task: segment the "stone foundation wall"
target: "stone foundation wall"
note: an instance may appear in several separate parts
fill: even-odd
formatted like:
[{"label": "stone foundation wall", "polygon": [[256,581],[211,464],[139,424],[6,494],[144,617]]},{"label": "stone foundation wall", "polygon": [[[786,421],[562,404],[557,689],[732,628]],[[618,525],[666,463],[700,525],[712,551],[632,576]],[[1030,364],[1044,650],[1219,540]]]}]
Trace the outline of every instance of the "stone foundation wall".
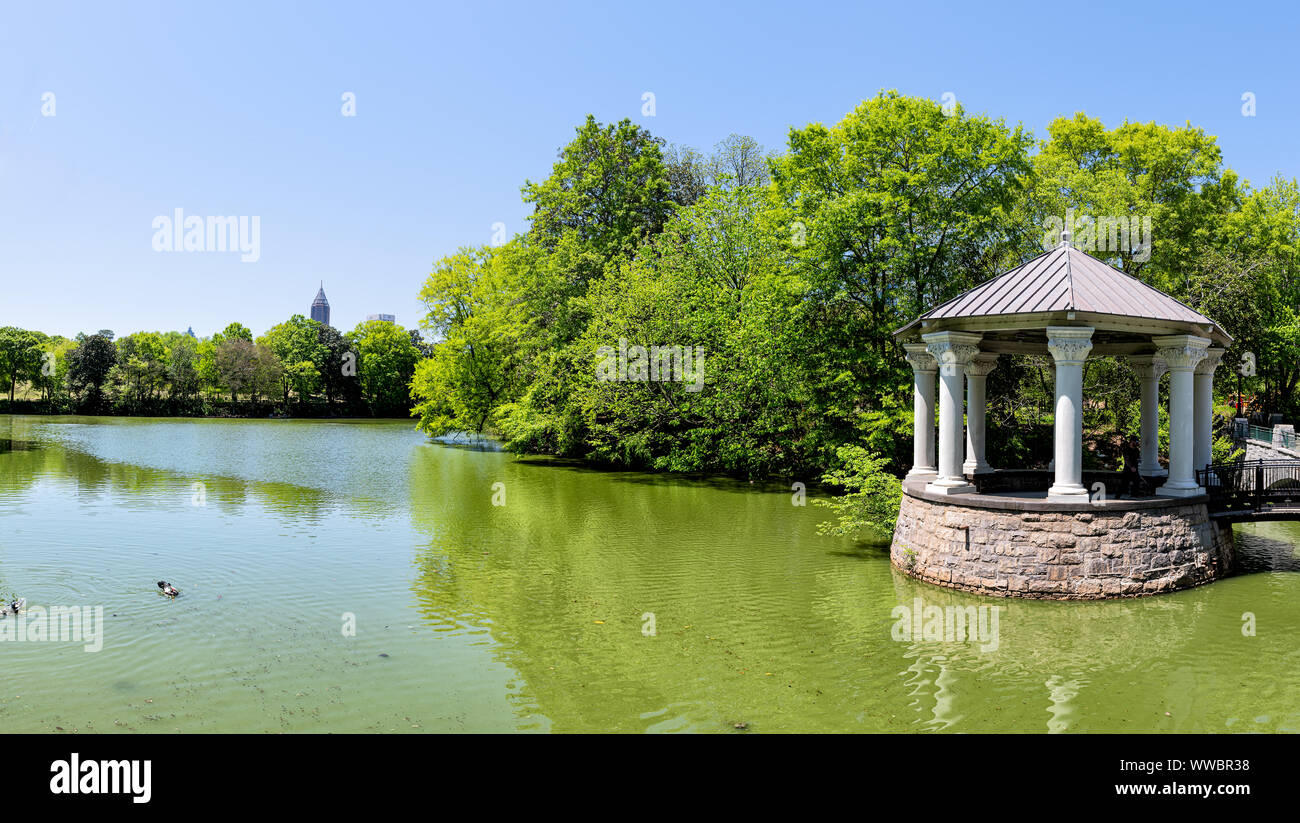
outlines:
[{"label": "stone foundation wall", "polygon": [[1231,528],[1209,520],[1205,503],[1175,503],[1165,507],[1123,511],[1010,511],[933,501],[904,493],[891,548],[891,563],[913,577],[942,586],[991,595],[1049,599],[1092,599],[1141,595],[1178,590],[1206,583],[1229,574],[1236,562]]}]

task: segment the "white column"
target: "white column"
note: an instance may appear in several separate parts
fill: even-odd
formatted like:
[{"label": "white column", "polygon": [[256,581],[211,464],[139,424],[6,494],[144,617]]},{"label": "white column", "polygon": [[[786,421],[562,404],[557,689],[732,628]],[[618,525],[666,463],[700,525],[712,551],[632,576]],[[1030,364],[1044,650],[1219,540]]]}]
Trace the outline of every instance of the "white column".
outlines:
[{"label": "white column", "polygon": [[964,474],[971,475],[993,470],[985,458],[986,410],[986,379],[996,366],[998,355],[991,353],[981,353],[974,356],[965,367],[965,375],[967,382],[967,424],[966,459],[963,465]]},{"label": "white column", "polygon": [[1155,355],[1129,356],[1128,361],[1140,380],[1140,443],[1141,455],[1139,465],[1139,474],[1148,477],[1166,476],[1167,472],[1160,465],[1158,457],[1159,451],[1159,379],[1168,368],[1162,359]]},{"label": "white column", "polygon": [[1195,438],[1193,371],[1206,354],[1210,339],[1189,335],[1154,336],[1153,341],[1159,348],[1157,353],[1167,364],[1170,372],[1169,425],[1170,436],[1169,451],[1169,475],[1167,480],[1157,491],[1158,495],[1182,497],[1204,494],[1204,489],[1196,483],[1194,462]]},{"label": "white column", "polygon": [[938,366],[936,361],[929,353],[925,343],[904,344],[906,358],[912,368],[914,377],[914,449],[913,466],[907,474],[908,478],[924,477],[928,479],[936,476],[937,470],[935,460],[934,441],[935,387]]},{"label": "white column", "polygon": [[938,365],[940,387],[939,410],[939,446],[937,478],[925,486],[927,491],[943,494],[958,494],[974,492],[976,488],[967,482],[962,474],[963,416],[963,385],[964,367],[978,351],[976,346],[981,335],[959,332],[935,332],[921,336]]},{"label": "white column", "polygon": [[1224,353],[1224,348],[1207,348],[1206,356],[1196,367],[1194,373],[1194,470],[1205,469],[1212,461],[1213,375]]},{"label": "white column", "polygon": [[1048,501],[1075,502],[1088,502],[1088,490],[1082,485],[1082,374],[1083,366],[1092,347],[1091,337],[1094,330],[1090,327],[1058,327],[1048,326],[1046,330],[1048,338],[1048,348],[1054,359],[1056,370],[1056,407],[1054,421],[1054,482],[1048,492]]}]

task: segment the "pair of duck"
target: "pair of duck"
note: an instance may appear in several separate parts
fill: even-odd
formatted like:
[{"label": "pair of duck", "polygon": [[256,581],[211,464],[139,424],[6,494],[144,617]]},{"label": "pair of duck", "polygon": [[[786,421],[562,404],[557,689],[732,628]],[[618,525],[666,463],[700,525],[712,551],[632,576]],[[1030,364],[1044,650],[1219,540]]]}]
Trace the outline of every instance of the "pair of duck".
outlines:
[{"label": "pair of duck", "polygon": [[[17,614],[26,609],[26,598],[17,598],[4,605],[0,612],[7,615],[8,613]],[[174,598],[180,594],[179,590],[165,581],[158,581],[157,585],[161,593],[169,597]]]}]

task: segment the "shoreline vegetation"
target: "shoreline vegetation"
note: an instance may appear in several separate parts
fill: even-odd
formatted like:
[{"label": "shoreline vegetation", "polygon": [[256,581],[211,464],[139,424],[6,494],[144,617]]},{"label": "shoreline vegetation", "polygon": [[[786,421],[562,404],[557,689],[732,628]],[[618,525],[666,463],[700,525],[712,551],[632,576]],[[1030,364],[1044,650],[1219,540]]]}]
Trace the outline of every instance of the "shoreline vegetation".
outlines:
[{"label": "shoreline vegetation", "polygon": [[297,314],[255,339],[250,329],[236,322],[208,338],[177,332],[140,332],[118,337],[110,330],[78,334],[74,340],[13,327],[0,328],[1,413],[78,414],[121,416],[256,418],[269,417],[410,417],[408,388],[417,361],[431,351],[419,332],[381,321],[366,321],[347,333]]},{"label": "shoreline vegetation", "polygon": [[[428,311],[419,332],[368,322],[345,334],[297,315],[257,338],[237,322],[207,339],[177,333],[83,334],[72,340],[0,328],[1,411],[53,409],[102,413],[257,416],[416,416],[418,428],[435,439],[458,430],[491,436],[515,453],[550,455],[629,469],[829,483],[850,493],[833,503],[844,531],[892,529],[901,478],[911,459],[912,377],[891,332],[922,312],[1038,254],[1070,228],[1076,245],[1214,319],[1234,338],[1216,380],[1216,415],[1232,415],[1238,363],[1256,364],[1241,384],[1252,418],[1300,412],[1300,186],[1291,178],[1254,186],[1226,166],[1215,137],[1192,125],[1127,122],[1111,127],[1081,112],[1051,121],[1043,135],[950,105],[885,91],[857,106],[836,124],[793,127],[779,152],[735,133],[707,153],[668,143],[630,120],[605,125],[588,116],[542,181],[524,180],[521,197],[532,210],[527,231],[492,245],[462,248],[435,263],[419,294]],[[1051,453],[1052,369],[1045,357],[1004,355],[988,378],[988,459],[995,465],[1044,468]],[[1085,366],[1084,468],[1117,468],[1123,439],[1138,434],[1139,380],[1123,359],[1101,359]],[[700,352],[696,380],[668,379],[642,353],[667,350]]]}]

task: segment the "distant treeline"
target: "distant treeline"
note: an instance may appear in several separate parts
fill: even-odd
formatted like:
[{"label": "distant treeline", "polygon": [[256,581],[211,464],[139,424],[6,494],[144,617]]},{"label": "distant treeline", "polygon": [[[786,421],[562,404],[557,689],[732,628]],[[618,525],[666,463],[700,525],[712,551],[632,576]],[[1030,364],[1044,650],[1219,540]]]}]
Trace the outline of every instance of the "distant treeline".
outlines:
[{"label": "distant treeline", "polygon": [[409,386],[418,361],[431,352],[418,331],[379,321],[367,321],[348,334],[297,314],[255,339],[248,327],[233,322],[221,332],[201,339],[182,332],[139,332],[119,337],[109,330],[78,334],[75,340],[14,327],[0,327],[0,405],[9,412],[75,413],[174,416],[409,416],[411,408]]}]

